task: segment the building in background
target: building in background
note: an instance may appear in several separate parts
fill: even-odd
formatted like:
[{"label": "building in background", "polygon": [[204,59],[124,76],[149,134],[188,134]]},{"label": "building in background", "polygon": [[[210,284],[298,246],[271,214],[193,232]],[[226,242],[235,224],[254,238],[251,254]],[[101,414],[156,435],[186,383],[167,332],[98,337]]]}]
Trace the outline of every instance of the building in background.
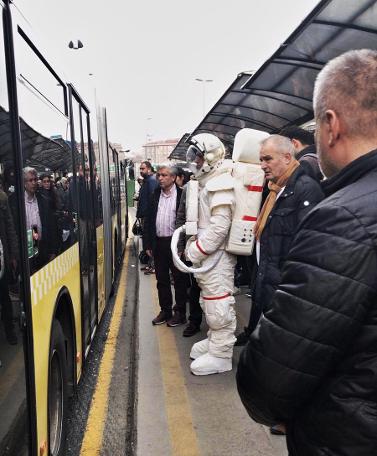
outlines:
[{"label": "building in background", "polygon": [[157,141],[149,142],[143,145],[143,152],[144,159],[150,161],[154,166],[158,164],[166,163],[170,154],[179,141],[179,137],[175,139],[170,139]]}]

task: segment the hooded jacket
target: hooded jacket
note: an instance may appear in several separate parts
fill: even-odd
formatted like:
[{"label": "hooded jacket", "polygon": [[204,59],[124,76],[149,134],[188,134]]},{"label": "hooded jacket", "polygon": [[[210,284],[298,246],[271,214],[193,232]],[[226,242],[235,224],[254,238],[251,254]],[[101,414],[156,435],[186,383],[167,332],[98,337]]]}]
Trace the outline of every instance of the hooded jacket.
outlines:
[{"label": "hooded jacket", "polygon": [[371,456],[377,454],[377,151],[373,151],[352,162],[334,177],[324,182],[323,189],[328,197],[316,206],[303,221],[295,238],[283,269],[281,283],[274,297],[271,308],[262,319],[241,355],[237,375],[239,394],[250,416],[259,422],[267,424],[281,422],[286,424],[288,449],[291,456]]}]

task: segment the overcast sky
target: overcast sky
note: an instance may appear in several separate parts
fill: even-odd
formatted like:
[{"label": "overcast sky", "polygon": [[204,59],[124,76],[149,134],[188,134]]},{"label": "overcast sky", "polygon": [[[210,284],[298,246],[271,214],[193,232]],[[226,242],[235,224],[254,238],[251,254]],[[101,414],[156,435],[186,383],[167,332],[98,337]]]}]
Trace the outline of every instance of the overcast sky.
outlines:
[{"label": "overcast sky", "polygon": [[[239,72],[257,70],[299,24],[319,0],[192,0],[184,2],[180,0],[106,0],[14,0],[31,24],[35,35],[64,72],[69,80],[73,81],[84,98],[90,97],[95,85],[101,101],[108,108],[109,140],[122,143],[124,148],[137,152],[148,137],[153,140],[179,138],[186,132],[191,132],[203,119],[203,86],[195,78],[214,80],[205,84],[206,111],[210,109],[233,81]],[[67,47],[68,42],[79,38],[85,47],[74,52]]]}]

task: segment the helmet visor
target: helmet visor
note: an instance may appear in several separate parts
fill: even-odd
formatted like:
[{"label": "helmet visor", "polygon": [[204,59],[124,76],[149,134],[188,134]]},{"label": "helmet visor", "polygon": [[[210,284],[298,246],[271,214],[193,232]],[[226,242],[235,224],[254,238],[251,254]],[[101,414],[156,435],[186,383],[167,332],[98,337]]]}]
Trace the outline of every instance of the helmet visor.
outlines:
[{"label": "helmet visor", "polygon": [[199,157],[203,158],[203,152],[198,148],[194,145],[191,145],[188,149],[186,155],[186,159],[188,163],[195,162],[195,160],[198,156]]},{"label": "helmet visor", "polygon": [[202,167],[204,160],[204,155],[202,151],[197,147],[195,145],[191,145],[188,149],[186,155],[186,159],[190,170],[195,173]]}]

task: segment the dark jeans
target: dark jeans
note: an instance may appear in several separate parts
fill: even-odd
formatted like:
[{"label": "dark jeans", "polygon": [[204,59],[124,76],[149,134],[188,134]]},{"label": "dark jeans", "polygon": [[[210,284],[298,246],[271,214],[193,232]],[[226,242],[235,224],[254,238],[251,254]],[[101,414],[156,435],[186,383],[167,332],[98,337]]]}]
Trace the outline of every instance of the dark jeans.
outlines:
[{"label": "dark jeans", "polygon": [[189,318],[190,322],[194,324],[195,326],[200,327],[202,320],[202,310],[199,302],[200,292],[200,288],[197,283],[197,282],[192,274],[189,274],[190,287],[189,290],[189,299],[190,313]]},{"label": "dark jeans", "polygon": [[171,241],[171,237],[162,237],[156,239],[156,243],[154,251],[155,272],[156,274],[159,302],[161,309],[169,315],[172,315],[172,297],[170,276],[169,271],[171,271],[174,279],[175,299],[175,305],[173,308],[174,312],[178,312],[186,316],[187,286],[187,276],[176,268],[173,262],[170,245]]}]

